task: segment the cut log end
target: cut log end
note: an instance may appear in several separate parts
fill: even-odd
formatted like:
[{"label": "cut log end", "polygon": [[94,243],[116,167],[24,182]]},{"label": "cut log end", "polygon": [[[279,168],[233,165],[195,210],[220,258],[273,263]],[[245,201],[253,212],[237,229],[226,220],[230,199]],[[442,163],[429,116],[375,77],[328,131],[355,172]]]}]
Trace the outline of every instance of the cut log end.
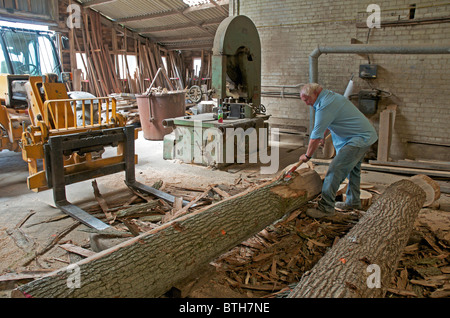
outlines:
[{"label": "cut log end", "polygon": [[[361,205],[363,208],[367,208],[371,206],[372,202],[372,194],[369,192],[364,190],[360,190],[360,197]],[[343,200],[345,203],[346,199],[346,193],[342,194]]]},{"label": "cut log end", "polygon": [[273,187],[270,191],[274,193],[285,199],[292,198],[301,197],[306,196],[307,199],[311,199],[319,193],[321,192],[322,184],[322,180],[318,174],[312,169],[306,167],[298,169],[292,173],[292,176],[287,182],[284,178],[284,173],[280,174],[277,179],[279,182],[279,184]]},{"label": "cut log end", "polygon": [[411,176],[410,180],[420,187],[425,193],[426,195],[426,199],[423,206],[427,207],[433,204],[433,202],[434,202],[440,198],[440,193],[441,195],[439,184],[429,177],[430,176],[424,175],[416,175],[412,177]]}]

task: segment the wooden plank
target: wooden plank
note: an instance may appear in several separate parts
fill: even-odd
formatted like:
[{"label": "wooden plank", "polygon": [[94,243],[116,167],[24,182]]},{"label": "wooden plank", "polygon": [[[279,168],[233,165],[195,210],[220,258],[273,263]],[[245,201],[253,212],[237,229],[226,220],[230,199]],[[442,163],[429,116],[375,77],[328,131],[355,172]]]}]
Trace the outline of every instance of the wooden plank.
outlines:
[{"label": "wooden plank", "polygon": [[[73,48],[75,48],[75,39],[76,37],[74,28],[70,28],[69,33],[69,42],[70,48],[72,48],[69,52],[70,58],[70,64],[73,69],[76,64],[77,64],[76,59],[76,52]],[[74,79],[73,85],[75,85],[77,82],[76,83]],[[77,89],[73,88],[73,90],[77,91]],[[73,72],[75,71],[74,69]]]},{"label": "wooden plank", "polygon": [[73,69],[73,74],[72,87],[74,91],[82,91],[81,84],[81,78],[82,70],[80,69]]},{"label": "wooden plank", "polygon": [[120,93],[121,92],[120,88],[120,84],[118,79],[118,75],[115,71],[113,64],[111,60],[111,54],[105,44],[104,48],[105,62],[107,66],[108,73],[109,73],[111,77],[111,81],[113,86],[113,88],[116,93]]},{"label": "wooden plank", "polygon": [[210,184],[204,192],[198,195],[191,201],[181,209],[172,211],[175,213],[171,214],[167,214],[163,220],[163,223],[169,222],[169,221],[179,217],[187,213],[189,209],[190,208],[201,199],[204,198],[213,187]]},{"label": "wooden plank", "polygon": [[96,180],[94,179],[92,182],[92,186],[94,190],[94,194],[97,201],[101,208],[107,219],[108,220],[112,220],[113,218],[112,214],[109,212],[108,211],[108,206],[106,201],[101,194],[98,187]]},{"label": "wooden plank", "polygon": [[43,270],[39,271],[29,271],[18,273],[7,273],[0,276],[0,287],[2,283],[14,282],[12,283],[17,282],[25,280],[31,280],[39,278],[51,272],[50,270]]},{"label": "wooden plank", "polygon": [[378,149],[377,156],[377,160],[382,161],[389,161],[389,155],[395,118],[396,110],[396,105],[391,105],[380,113],[379,128]]},{"label": "wooden plank", "polygon": [[403,163],[408,163],[415,167],[419,167],[427,169],[436,170],[441,170],[450,171],[450,161],[429,160],[424,160],[418,159],[420,160],[398,160],[398,162]]},{"label": "wooden plank", "polygon": [[[450,178],[450,172],[444,171],[435,170],[421,169],[407,168],[391,166],[379,165],[363,163],[360,168],[363,170],[374,171],[391,173],[404,174],[409,175],[424,174],[430,176]],[[315,158],[311,159],[312,163],[320,165],[326,165],[330,164],[331,160],[323,159],[316,159]]]},{"label": "wooden plank", "polygon": [[155,54],[152,52],[154,48],[154,46],[152,43],[148,43],[146,47],[147,53],[149,57],[149,60],[151,64],[152,68],[152,73],[156,79],[156,85],[158,86],[162,86],[162,81],[156,76],[157,70],[158,72],[159,67],[156,63],[156,61]]},{"label": "wooden plank", "polygon": [[450,164],[444,164],[430,163],[415,161],[405,161],[403,160],[387,162],[388,161],[370,160],[369,159],[369,164],[378,165],[383,165],[397,167],[409,168],[418,169],[435,170],[450,171]]},{"label": "wooden plank", "polygon": [[171,91],[172,90],[173,92],[174,88],[166,72],[164,67],[162,67],[162,73]]},{"label": "wooden plank", "polygon": [[72,244],[66,243],[58,246],[69,252],[77,254],[85,257],[89,257],[95,255],[96,253],[90,250],[88,250],[78,246]]},{"label": "wooden plank", "polygon": [[[86,72],[85,76],[88,81],[88,85],[91,92],[95,92],[95,86],[93,85],[93,81],[92,76],[84,57],[83,54],[80,54],[83,65]],[[82,51],[79,44],[78,37],[76,36],[74,37],[76,46],[78,52],[82,53]],[[86,47],[86,45],[84,32],[84,28],[81,28],[82,38],[84,46],[85,49]],[[85,53],[86,58],[87,57],[87,53]]]},{"label": "wooden plank", "polygon": [[449,178],[450,178],[450,172],[434,170],[407,168],[398,167],[384,166],[383,166],[367,164],[362,164],[361,168],[364,170],[368,170],[384,172],[403,174],[411,175],[420,174],[424,174],[430,176]]},{"label": "wooden plank", "polygon": [[88,16],[85,14],[83,14],[83,22],[84,26],[82,29],[81,27],[83,40],[85,55],[86,53],[87,66],[86,70],[87,70],[89,75],[90,79],[89,79],[92,83],[95,89],[95,92],[97,96],[103,96],[101,89],[98,84],[99,84],[95,69],[92,60],[89,47],[91,46],[90,34],[88,28]]}]

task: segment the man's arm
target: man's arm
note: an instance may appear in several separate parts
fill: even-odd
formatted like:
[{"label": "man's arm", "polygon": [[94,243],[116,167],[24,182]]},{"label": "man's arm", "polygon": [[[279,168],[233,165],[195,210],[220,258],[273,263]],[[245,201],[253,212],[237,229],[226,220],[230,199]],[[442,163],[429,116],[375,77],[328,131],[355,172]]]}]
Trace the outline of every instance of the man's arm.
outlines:
[{"label": "man's arm", "polygon": [[301,161],[305,162],[309,161],[319,146],[320,142],[321,144],[322,139],[310,139],[306,153],[301,155],[299,159]]},{"label": "man's arm", "polygon": [[313,130],[310,136],[308,147],[306,153],[300,156],[300,161],[306,162],[310,160],[317,149],[325,140],[325,138],[330,132],[329,127],[330,123],[333,121],[334,115],[332,112],[321,110],[315,112],[315,121]]},{"label": "man's arm", "polygon": [[326,140],[330,133],[330,130],[329,129],[325,129],[327,130],[325,131],[323,139],[320,140],[319,146],[324,146]]}]

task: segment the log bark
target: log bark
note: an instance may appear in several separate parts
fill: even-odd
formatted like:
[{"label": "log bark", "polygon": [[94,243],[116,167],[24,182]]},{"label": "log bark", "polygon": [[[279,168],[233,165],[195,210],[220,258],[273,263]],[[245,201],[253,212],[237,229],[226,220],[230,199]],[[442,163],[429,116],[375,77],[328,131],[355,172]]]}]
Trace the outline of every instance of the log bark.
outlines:
[{"label": "log bark", "polygon": [[[389,186],[384,192],[372,205],[356,225],[328,251],[310,271],[304,274],[299,282],[287,297],[292,298],[376,298],[383,297],[390,285],[391,279],[413,228],[414,222],[427,197],[427,193],[421,188],[422,183],[415,183],[416,178],[411,178],[398,181]],[[434,183],[431,178],[427,181]]]},{"label": "log bark", "polygon": [[[171,221],[159,227],[81,261],[75,264],[52,273],[47,276],[19,287],[13,291],[12,296],[43,297],[49,298],[58,297],[160,297],[178,282],[195,273],[198,269],[287,214],[297,209],[321,193],[322,180],[314,170],[303,169],[294,173],[294,177],[285,182],[282,174],[277,178],[255,189],[250,189],[245,192]],[[70,288],[77,285],[68,283],[78,276],[80,284],[79,288]]]}]

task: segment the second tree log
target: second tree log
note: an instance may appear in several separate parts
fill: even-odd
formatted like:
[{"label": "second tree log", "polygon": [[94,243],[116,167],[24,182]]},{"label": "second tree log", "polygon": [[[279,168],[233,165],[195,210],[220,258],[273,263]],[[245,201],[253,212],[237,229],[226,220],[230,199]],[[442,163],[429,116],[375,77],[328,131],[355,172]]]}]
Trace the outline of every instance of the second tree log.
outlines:
[{"label": "second tree log", "polygon": [[437,190],[436,183],[427,176],[421,175],[412,178],[398,181],[389,186],[384,192],[372,205],[356,225],[327,252],[311,270],[303,275],[300,281],[289,295],[288,298],[379,298],[384,296],[413,228],[414,222],[425,201],[429,200],[433,201],[439,199],[440,191],[428,191],[429,187]]}]

